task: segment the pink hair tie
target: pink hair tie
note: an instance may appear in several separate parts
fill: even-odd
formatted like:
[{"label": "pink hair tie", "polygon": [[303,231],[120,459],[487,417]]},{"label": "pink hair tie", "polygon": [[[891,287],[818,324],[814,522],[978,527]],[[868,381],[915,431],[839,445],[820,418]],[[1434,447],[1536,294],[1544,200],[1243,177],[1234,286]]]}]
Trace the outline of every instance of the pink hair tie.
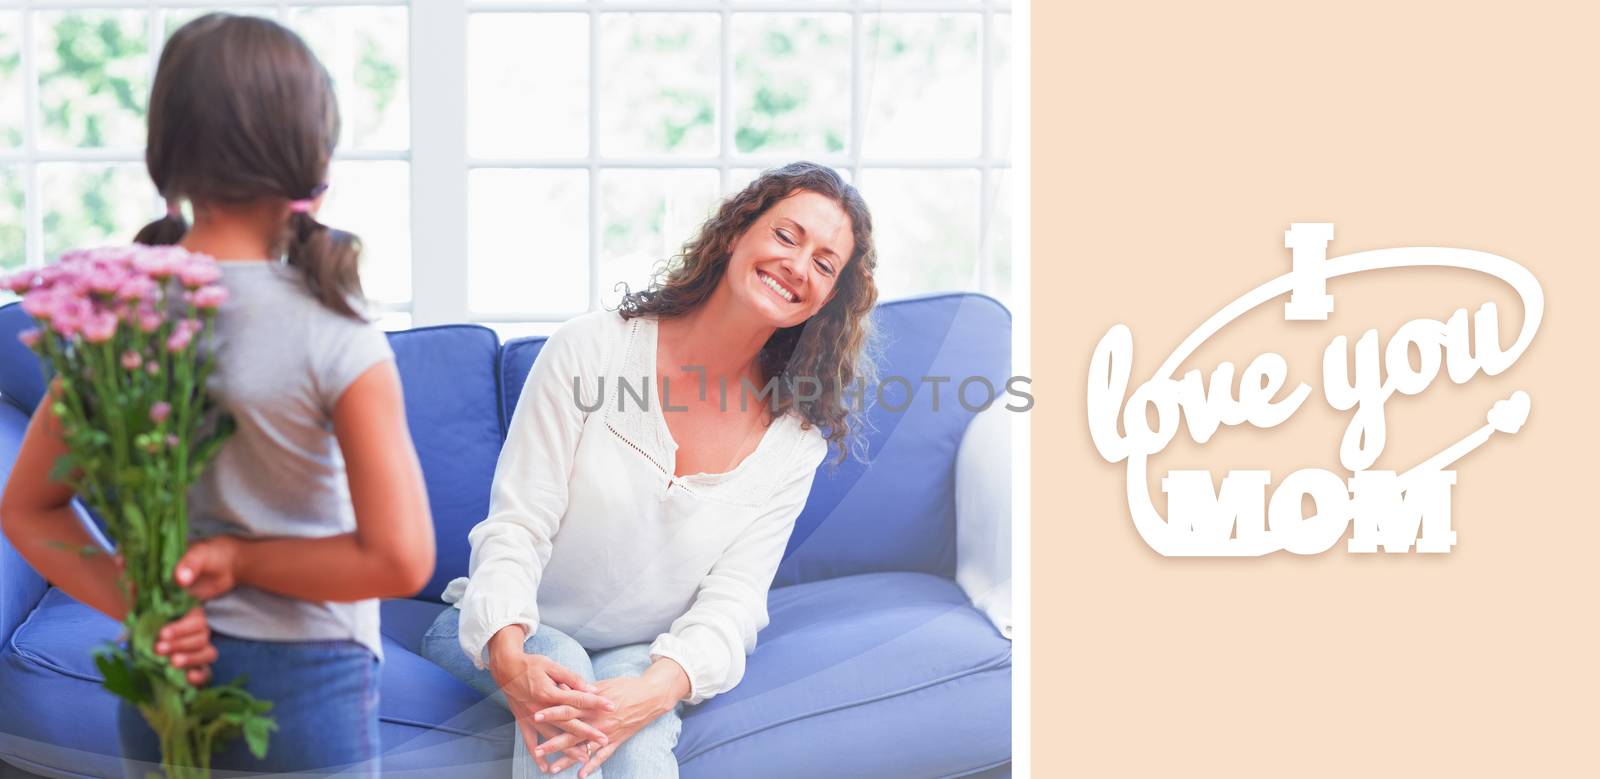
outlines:
[{"label": "pink hair tie", "polygon": [[170,199],[166,201],[166,216],[173,218],[178,218],[183,216],[181,202],[174,199]]},{"label": "pink hair tie", "polygon": [[316,199],[328,190],[328,184],[325,182],[314,187],[307,198],[294,200],[290,201],[289,208],[291,214],[307,214],[311,213]]}]

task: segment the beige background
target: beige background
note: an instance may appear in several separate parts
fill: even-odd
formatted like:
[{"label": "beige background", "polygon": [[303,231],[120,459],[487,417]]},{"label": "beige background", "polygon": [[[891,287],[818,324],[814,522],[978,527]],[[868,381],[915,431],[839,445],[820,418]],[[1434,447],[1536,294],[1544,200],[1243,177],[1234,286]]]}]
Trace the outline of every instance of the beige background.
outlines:
[{"label": "beige background", "polygon": [[[1600,330],[1600,3],[1131,3],[1039,1],[1033,5],[1033,362],[1038,405],[1033,414],[1033,755],[1035,776],[1600,776],[1600,726],[1600,530],[1595,338]],[[1326,554],[1239,559],[1162,559],[1137,537],[1122,492],[1123,468],[1100,460],[1088,438],[1083,404],[1087,366],[1095,341],[1117,321],[1134,329],[1136,385],[1200,322],[1238,294],[1290,268],[1281,233],[1293,220],[1336,223],[1330,256],[1386,246],[1443,245],[1493,251],[1530,267],[1545,288],[1547,315],[1531,350],[1507,373],[1457,386],[1442,377],[1424,394],[1388,404],[1390,444],[1377,465],[1401,471],[1479,426],[1490,403],[1520,388],[1532,394],[1532,416],[1520,435],[1499,437],[1458,464],[1453,515],[1459,545],[1447,556]],[[1291,421],[1275,429],[1227,428],[1202,449],[1183,435],[1150,465],[1158,475],[1176,467],[1271,468],[1275,483],[1297,466],[1337,467],[1338,439],[1349,419],[1322,400],[1319,355],[1331,337],[1377,328],[1385,341],[1402,322],[1499,300],[1507,346],[1522,318],[1513,294],[1496,281],[1464,272],[1401,270],[1330,281],[1336,309],[1328,323],[1285,323],[1279,299],[1227,329],[1181,368],[1247,363],[1259,350],[1279,351],[1317,392]]]}]

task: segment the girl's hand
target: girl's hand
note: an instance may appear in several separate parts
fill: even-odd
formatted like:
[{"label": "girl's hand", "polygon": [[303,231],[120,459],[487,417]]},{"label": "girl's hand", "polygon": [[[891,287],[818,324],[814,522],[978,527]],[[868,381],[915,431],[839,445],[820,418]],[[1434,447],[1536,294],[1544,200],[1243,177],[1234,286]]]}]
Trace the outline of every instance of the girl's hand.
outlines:
[{"label": "girl's hand", "polygon": [[203,684],[210,678],[210,666],[217,658],[217,651],[210,641],[209,627],[202,608],[197,606],[182,617],[168,624],[159,631],[154,648],[155,653],[168,658],[173,667],[186,670],[186,677],[191,684],[198,686]]},{"label": "girl's hand", "polygon": [[175,582],[185,588],[195,597],[203,601],[215,598],[232,590],[237,584],[240,555],[244,542],[231,536],[221,535],[192,543],[188,550],[175,566],[174,575]]}]

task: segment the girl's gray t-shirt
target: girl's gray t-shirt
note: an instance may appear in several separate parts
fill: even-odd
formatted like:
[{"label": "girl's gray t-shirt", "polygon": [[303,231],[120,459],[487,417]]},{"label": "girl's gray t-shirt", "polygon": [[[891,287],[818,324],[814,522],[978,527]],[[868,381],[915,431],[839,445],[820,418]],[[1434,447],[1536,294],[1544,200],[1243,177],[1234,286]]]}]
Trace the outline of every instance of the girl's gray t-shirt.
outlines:
[{"label": "girl's gray t-shirt", "polygon": [[[214,341],[218,361],[207,390],[234,416],[238,427],[190,492],[191,529],[196,538],[227,534],[247,539],[275,537],[328,537],[356,530],[343,456],[332,429],[333,410],[344,390],[368,369],[394,357],[386,336],[377,326],[337,314],[319,303],[309,292],[296,269],[274,261],[226,261],[220,263],[229,297],[218,312]],[[313,602],[240,587],[204,604],[211,628],[234,637],[268,641],[355,640],[382,658],[378,602],[372,599],[355,602]]]}]

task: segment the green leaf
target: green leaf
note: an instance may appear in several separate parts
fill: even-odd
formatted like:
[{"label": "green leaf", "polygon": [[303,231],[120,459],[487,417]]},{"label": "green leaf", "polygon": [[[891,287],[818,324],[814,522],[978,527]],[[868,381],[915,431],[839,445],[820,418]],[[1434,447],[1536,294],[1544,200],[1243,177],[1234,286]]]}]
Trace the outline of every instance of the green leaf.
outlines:
[{"label": "green leaf", "polygon": [[217,418],[212,433],[195,447],[191,460],[196,474],[202,472],[204,468],[215,456],[226,441],[236,428],[236,423],[232,415],[222,414]]},{"label": "green leaf", "polygon": [[54,482],[63,482],[67,481],[76,466],[76,461],[72,454],[68,453],[58,457],[54,463],[49,473],[49,479]]},{"label": "green leaf", "polygon": [[130,669],[118,658],[114,657],[107,653],[97,653],[94,658],[95,664],[103,678],[103,685],[107,690],[120,697],[132,701],[135,695]]},{"label": "green leaf", "polygon": [[131,646],[141,651],[152,652],[155,637],[163,626],[172,620],[156,610],[150,610],[138,615],[130,639]]},{"label": "green leaf", "polygon": [[106,689],[136,705],[148,704],[152,700],[150,680],[131,665],[126,655],[121,649],[113,647],[103,647],[95,652],[94,661],[104,680],[103,685]]},{"label": "green leaf", "polygon": [[145,516],[137,503],[132,501],[122,503],[122,513],[127,524],[136,524],[142,527],[145,526]]},{"label": "green leaf", "polygon": [[267,755],[270,733],[278,728],[273,720],[261,717],[254,717],[245,722],[243,729],[245,739],[252,755],[258,759],[262,759]]}]

